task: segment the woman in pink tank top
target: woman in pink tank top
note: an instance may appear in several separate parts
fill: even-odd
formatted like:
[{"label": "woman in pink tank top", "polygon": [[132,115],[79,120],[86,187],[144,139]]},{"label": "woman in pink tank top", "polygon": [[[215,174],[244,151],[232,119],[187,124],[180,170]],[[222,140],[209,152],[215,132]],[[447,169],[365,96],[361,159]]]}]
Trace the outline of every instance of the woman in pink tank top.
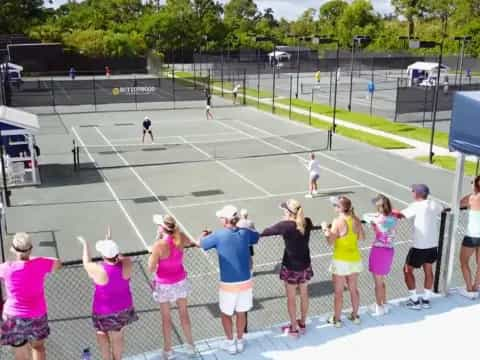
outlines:
[{"label": "woman in pink tank top", "polygon": [[187,297],[191,289],[183,263],[184,247],[191,245],[190,240],[179,229],[174,218],[169,215],[162,216],[158,215],[154,215],[154,223],[158,225],[157,239],[152,248],[148,263],[149,272],[155,273],[153,281],[153,297],[160,305],[162,320],[162,327],[164,338],[164,344],[163,359],[173,359],[175,356],[172,350],[172,335],[171,337],[172,326],[170,308],[170,303],[174,302],[178,305],[180,319],[183,331],[186,339],[185,351],[192,356],[196,353],[193,342],[189,315],[187,305]]},{"label": "woman in pink tank top", "polygon": [[108,231],[107,239],[96,242],[96,250],[103,256],[103,261],[95,263],[90,260],[88,245],[82,237],[77,238],[83,244],[83,266],[94,283],[94,289],[92,309],[93,324],[97,332],[97,340],[103,360],[121,360],[124,347],[124,327],[139,319],[134,310],[132,294],[130,288],[130,281],[132,270],[132,263],[130,259],[121,257],[118,246],[114,241],[109,240],[110,236]]}]

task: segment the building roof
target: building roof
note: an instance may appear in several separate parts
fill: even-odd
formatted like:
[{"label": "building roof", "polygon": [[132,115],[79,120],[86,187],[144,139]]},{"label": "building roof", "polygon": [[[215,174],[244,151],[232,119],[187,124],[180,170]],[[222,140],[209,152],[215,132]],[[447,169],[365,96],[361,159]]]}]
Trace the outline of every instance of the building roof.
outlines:
[{"label": "building roof", "polygon": [[38,132],[40,128],[38,119],[37,115],[14,108],[9,107],[5,106],[0,106],[0,125],[2,125],[2,128],[5,128],[5,124],[9,129],[24,129],[30,132]]}]

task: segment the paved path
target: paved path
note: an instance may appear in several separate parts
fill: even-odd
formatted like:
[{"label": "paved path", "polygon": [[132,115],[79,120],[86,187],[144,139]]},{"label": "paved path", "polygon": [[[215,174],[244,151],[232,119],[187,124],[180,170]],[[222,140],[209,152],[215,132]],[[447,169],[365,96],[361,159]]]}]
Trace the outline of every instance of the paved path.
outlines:
[{"label": "paved path", "polygon": [[[480,300],[473,301],[460,296],[453,290],[449,296],[432,299],[432,309],[412,310],[405,308],[401,299],[391,303],[391,313],[381,317],[373,317],[363,308],[362,321],[361,325],[354,325],[344,318],[344,328],[337,329],[325,323],[327,315],[310,319],[307,324],[307,333],[295,340],[284,334],[276,327],[248,334],[246,351],[233,357],[219,349],[222,339],[213,339],[199,342],[197,346],[200,353],[197,358],[207,360],[235,359],[240,360],[265,359],[285,360],[298,359],[306,360],[327,359],[346,359],[354,357],[356,359],[382,359],[386,356],[390,359],[410,359],[414,353],[416,359],[455,358],[465,346],[470,347],[478,341],[477,332],[468,330],[478,328],[477,314],[480,310]],[[160,352],[132,356],[125,360],[161,360]],[[178,348],[178,359],[186,359]]]}]

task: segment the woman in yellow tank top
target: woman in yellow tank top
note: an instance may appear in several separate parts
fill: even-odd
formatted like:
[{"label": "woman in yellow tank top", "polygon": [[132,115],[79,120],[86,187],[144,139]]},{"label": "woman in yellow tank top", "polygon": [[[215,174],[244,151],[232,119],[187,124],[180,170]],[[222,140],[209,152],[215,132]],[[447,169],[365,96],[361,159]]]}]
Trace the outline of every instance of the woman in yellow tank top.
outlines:
[{"label": "woman in yellow tank top", "polygon": [[348,319],[356,324],[360,324],[360,319],[358,315],[359,304],[358,275],[363,269],[360,250],[357,242],[364,239],[364,232],[360,221],[354,213],[351,200],[344,196],[330,198],[338,215],[333,221],[330,228],[324,221],[322,224],[323,231],[330,245],[334,246],[333,259],[330,268],[332,273],[334,288],[334,315],[327,321],[337,327],[341,327],[341,314],[343,303],[343,293],[345,285],[347,285],[350,293],[352,308],[352,312]]}]

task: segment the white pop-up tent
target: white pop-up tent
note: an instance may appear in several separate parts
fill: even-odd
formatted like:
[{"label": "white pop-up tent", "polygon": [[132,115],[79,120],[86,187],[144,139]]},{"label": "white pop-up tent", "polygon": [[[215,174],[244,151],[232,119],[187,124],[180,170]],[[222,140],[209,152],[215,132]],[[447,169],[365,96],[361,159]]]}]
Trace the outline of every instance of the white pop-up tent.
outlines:
[{"label": "white pop-up tent", "polygon": [[449,135],[449,147],[451,151],[457,151],[457,160],[454,184],[452,194],[452,210],[449,215],[450,219],[447,234],[447,264],[446,271],[443,272],[444,276],[443,290],[447,291],[449,287],[453,271],[453,266],[455,266],[454,257],[455,250],[457,246],[456,242],[461,239],[457,239],[460,213],[460,203],[464,178],[464,170],[465,158],[467,155],[480,157],[480,122],[478,116],[480,112],[480,91],[470,92],[456,92],[454,98],[451,123]]},{"label": "white pop-up tent", "polygon": [[31,184],[39,184],[39,178],[36,146],[35,141],[35,136],[39,131],[40,127],[37,115],[13,108],[4,106],[0,106],[0,130],[1,144],[3,144],[5,152],[9,155],[8,161],[13,165],[18,164],[30,164],[30,167],[25,169],[26,172],[31,172]]},{"label": "white pop-up tent", "polygon": [[268,53],[269,61],[271,64],[272,62],[273,57],[277,62],[288,61],[290,60],[291,56],[289,53],[283,51],[276,50],[273,52]]},{"label": "white pop-up tent", "polygon": [[[407,67],[408,83],[409,87],[420,84],[423,82],[432,86],[436,84],[436,80],[438,69],[438,63],[432,62],[415,62]],[[440,67],[440,74],[441,84],[445,82],[448,77],[448,73],[449,67],[445,65],[441,64]]]}]

